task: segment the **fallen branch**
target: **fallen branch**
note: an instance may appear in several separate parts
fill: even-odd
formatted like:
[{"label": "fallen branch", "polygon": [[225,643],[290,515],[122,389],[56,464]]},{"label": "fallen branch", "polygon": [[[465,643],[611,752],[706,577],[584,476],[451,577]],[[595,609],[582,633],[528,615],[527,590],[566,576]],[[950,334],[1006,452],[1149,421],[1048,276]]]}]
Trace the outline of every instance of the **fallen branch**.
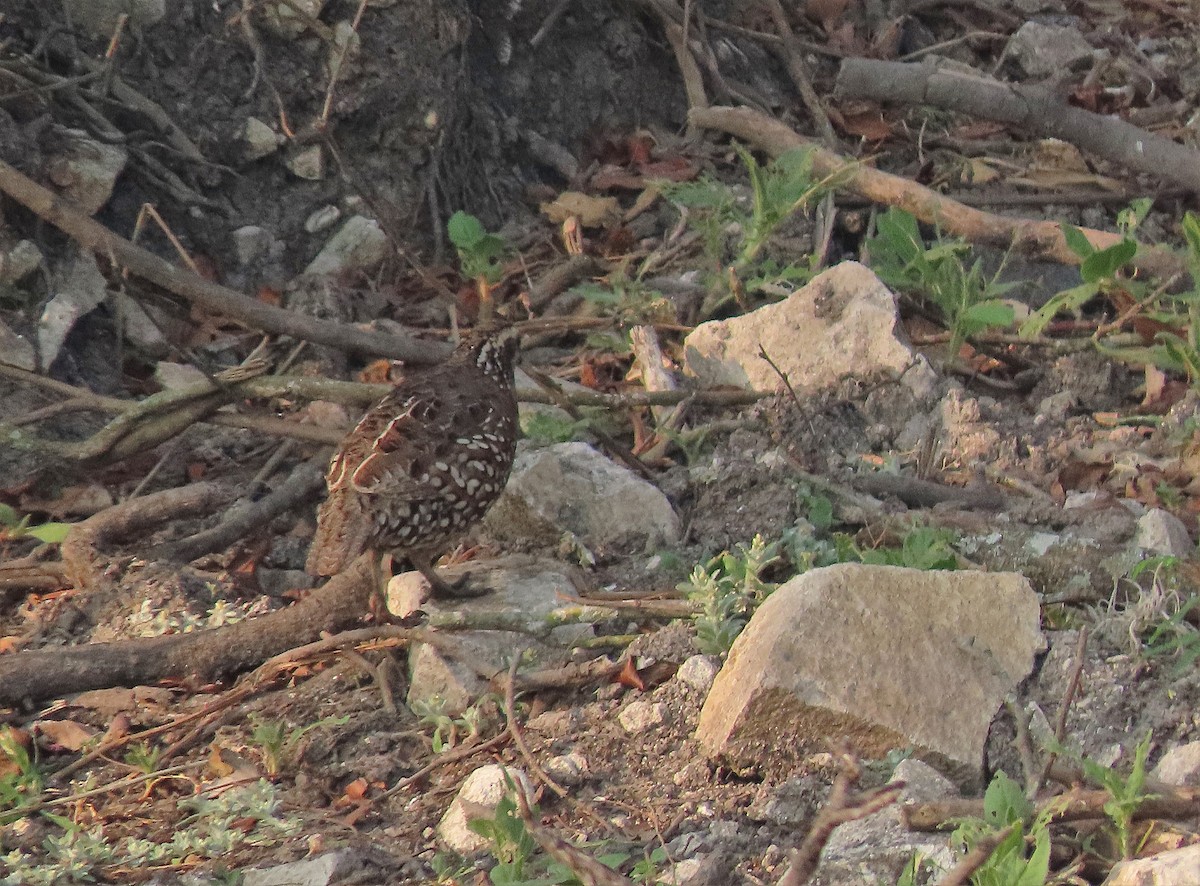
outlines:
[{"label": "fallen branch", "polygon": [[1183,186],[1194,192],[1200,192],[1200,152],[1115,117],[1097,114],[1067,104],[1047,88],[1004,83],[982,75],[926,63],[904,63],[862,58],[844,59],[837,77],[834,95],[840,98],[862,98],[935,107],[1021,127],[1036,134],[1061,139],[1112,162]]},{"label": "fallen branch", "polygon": [[447,354],[444,347],[416,339],[363,331],[347,324],[321,320],[273,306],[201,278],[172,264],[123,238],[86,216],[67,201],[38,184],[8,164],[0,161],[0,191],[65,233],[86,249],[112,259],[135,275],[159,286],[210,312],[241,321],[269,333],[292,336],[358,354],[386,356],[418,364],[438,363]]},{"label": "fallen branch", "polygon": [[[904,823],[909,829],[919,831],[934,831],[954,828],[961,819],[984,817],[983,799],[956,799],[915,804],[903,807]],[[1200,787],[1179,787],[1157,783],[1146,785],[1146,791],[1153,791],[1152,795],[1143,800],[1133,812],[1134,820],[1158,819],[1185,820],[1200,815]],[[1055,822],[1105,819],[1108,814],[1103,807],[1114,799],[1108,790],[1073,790],[1040,800],[1037,805],[1039,814],[1046,809],[1051,811]]]},{"label": "fallen branch", "polygon": [[155,546],[148,555],[156,559],[186,562],[205,554],[221,550],[259,527],[266,526],[272,518],[307,499],[324,486],[324,473],[321,467],[311,462],[298,464],[282,483],[258,501],[246,500],[231,507],[222,521],[217,526],[180,540]]},{"label": "fallen branch", "polygon": [[212,482],[201,482],[184,487],[166,490],[120,503],[104,510],[73,526],[67,538],[62,542],[60,550],[64,571],[71,584],[80,591],[91,591],[103,585],[103,576],[101,548],[108,542],[134,532],[163,526],[173,518],[209,513],[232,502],[237,497],[237,489],[229,485]]},{"label": "fallen branch", "polygon": [[365,614],[372,587],[372,555],[363,554],[350,567],[294,605],[250,620],[205,631],[75,647],[55,647],[0,656],[0,705],[30,704],[64,694],[111,687],[145,685],[169,678],[208,681],[238,673],[283,652],[354,623]]},{"label": "fallen branch", "polygon": [[839,771],[833,782],[829,796],[817,814],[800,846],[790,854],[790,866],[777,886],[799,886],[808,882],[816,871],[822,851],[835,829],[842,824],[864,818],[894,803],[904,786],[905,782],[892,782],[882,787],[859,794],[852,794],[852,789],[861,777],[861,768],[856,758],[845,748],[839,752]]},{"label": "fallen branch", "polygon": [[[909,180],[873,168],[820,147],[776,119],[747,108],[713,107],[692,109],[688,117],[692,123],[740,138],[774,157],[798,148],[813,149],[813,174],[821,178],[836,177],[838,188],[867,198],[875,202],[904,209],[923,222],[938,226],[943,233],[1003,249],[1012,248],[1025,256],[1076,266],[1081,260],[1067,245],[1058,221],[1009,218],[974,209]],[[1166,249],[1140,244],[1133,263],[1142,271],[1164,279],[1187,273],[1183,259]],[[1081,232],[1098,251],[1122,242],[1119,234],[1084,228]]]}]

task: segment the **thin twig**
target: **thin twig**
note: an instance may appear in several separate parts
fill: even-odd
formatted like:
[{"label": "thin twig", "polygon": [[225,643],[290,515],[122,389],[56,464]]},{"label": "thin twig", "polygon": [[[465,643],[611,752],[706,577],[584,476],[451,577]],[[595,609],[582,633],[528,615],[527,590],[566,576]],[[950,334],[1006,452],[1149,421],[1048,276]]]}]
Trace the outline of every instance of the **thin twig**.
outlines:
[{"label": "thin twig", "polygon": [[[1061,705],[1056,719],[1054,735],[1056,746],[1061,747],[1066,735],[1068,715],[1079,687],[1082,671],[1085,664],[1085,656],[1088,637],[1088,628],[1086,625],[1080,628],[1075,651],[1075,658]],[[1038,788],[1044,785],[1049,778],[1051,770],[1058,757],[1056,748],[1051,748],[1038,782]]]},{"label": "thin twig", "polygon": [[525,740],[519,724],[516,709],[515,694],[516,676],[522,657],[526,651],[524,647],[514,651],[505,686],[504,707],[508,730],[518,751],[534,775],[561,798],[566,798],[569,793],[550,777],[532,754]]}]

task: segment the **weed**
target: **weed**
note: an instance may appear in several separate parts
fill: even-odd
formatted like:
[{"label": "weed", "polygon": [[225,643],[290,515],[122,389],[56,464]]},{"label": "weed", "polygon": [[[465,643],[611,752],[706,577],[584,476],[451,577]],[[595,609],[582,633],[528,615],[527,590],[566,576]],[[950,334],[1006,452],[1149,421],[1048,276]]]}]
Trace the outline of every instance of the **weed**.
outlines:
[{"label": "weed", "polygon": [[677,586],[701,607],[695,618],[698,645],[703,653],[725,655],[755,609],[777,586],[761,579],[761,573],[778,559],[779,543],[765,543],[761,535],[756,535],[749,546],[738,544],[736,553],[726,551],[715,557],[705,566],[697,565],[688,580]]},{"label": "weed", "polygon": [[953,833],[952,841],[966,852],[978,845],[981,840],[1011,829],[996,847],[986,862],[974,874],[971,881],[974,886],[1043,886],[1049,876],[1050,848],[1049,824],[1054,814],[1053,804],[1035,816],[1033,807],[1018,784],[1001,771],[996,773],[985,792],[983,818],[963,821]]},{"label": "weed", "polygon": [[161,748],[151,745],[147,742],[143,741],[129,747],[124,756],[124,760],[127,764],[136,768],[148,775],[156,771],[162,752]]},{"label": "weed", "polygon": [[0,881],[0,886],[43,886],[94,881],[103,865],[138,869],[150,866],[179,864],[186,859],[218,858],[245,844],[261,846],[274,844],[299,830],[299,819],[278,817],[279,802],[274,785],[265,780],[233,788],[216,797],[196,796],[180,800],[179,807],[190,814],[178,824],[171,840],[163,843],[127,837],[115,842],[107,839],[101,826],[85,831],[66,821],[64,834],[48,836],[38,856],[17,849],[0,858],[8,873]]},{"label": "weed", "polygon": [[[519,815],[514,793],[517,788],[510,779],[508,783],[508,794],[501,799],[491,817],[473,819],[468,824],[471,830],[489,841],[488,851],[498,862],[488,874],[493,886],[581,886],[581,881],[574,871],[545,855]],[[595,857],[600,863],[614,869],[628,860],[629,854],[621,852],[599,853]],[[604,843],[585,843],[575,848],[590,850],[604,849]],[[530,807],[535,821],[538,815],[537,807]]]},{"label": "weed", "polygon": [[500,236],[487,232],[477,217],[458,210],[452,215],[447,224],[448,235],[458,254],[463,275],[477,283],[482,293],[500,281],[503,273],[503,260],[508,251],[508,244]]},{"label": "weed", "polygon": [[571,417],[545,411],[536,411],[522,418],[521,423],[523,436],[539,446],[568,442],[579,439],[580,433],[586,429],[588,422],[575,420]]},{"label": "weed", "polygon": [[[8,760],[10,765],[0,776],[0,824],[7,824],[22,817],[22,808],[40,801],[45,785],[45,777],[37,763],[31,758],[17,734],[9,727],[2,727],[0,731],[0,754]],[[57,816],[42,813],[48,818],[61,824],[64,820]]]},{"label": "weed", "polygon": [[1014,323],[1014,311],[1001,297],[1017,284],[999,282],[1000,269],[990,278],[983,273],[980,259],[969,265],[965,262],[971,248],[965,241],[938,236],[932,246],[925,246],[916,218],[903,210],[893,207],[876,219],[876,235],[867,241],[866,248],[872,269],[883,282],[894,289],[926,299],[936,307],[944,319],[950,332],[949,355],[953,360],[967,339],[989,328],[1006,328]]},{"label": "weed", "polygon": [[21,516],[10,506],[0,503],[0,527],[5,527],[0,534],[10,540],[16,540],[26,537],[34,538],[43,543],[56,544],[65,540],[71,528],[71,524],[58,522],[47,522],[30,526],[30,515]]},{"label": "weed", "polygon": [[277,777],[281,771],[291,764],[300,741],[312,730],[326,726],[343,726],[350,721],[347,716],[323,718],[313,723],[288,730],[282,721],[264,719],[255,713],[250,715],[252,723],[251,742],[259,748],[267,774],[272,778]]},{"label": "weed", "polygon": [[703,234],[706,252],[713,264],[728,270],[714,279],[718,289],[702,308],[701,313],[709,317],[733,297],[728,284],[729,272],[736,278],[744,278],[747,291],[767,291],[779,285],[793,286],[806,282],[817,271],[814,265],[779,264],[760,260],[760,254],[772,235],[787,218],[816,204],[837,185],[837,177],[814,178],[812,149],[804,148],[786,152],[763,168],[744,147],[734,145],[739,157],[747,170],[750,187],[749,201],[743,199],[728,185],[710,177],[684,183],[658,182],[665,196],[688,214],[687,219]]},{"label": "weed", "polygon": [[890,565],[923,570],[952,570],[957,568],[958,559],[953,547],[954,535],[951,531],[916,525],[912,526],[903,536],[898,547],[862,548],[849,534],[831,531],[834,524],[833,504],[827,497],[813,493],[805,486],[800,486],[797,493],[808,517],[798,519],[781,537],[781,551],[787,555],[798,574],[811,569],[846,562],[858,562],[875,565]]},{"label": "weed", "polygon": [[623,324],[634,324],[660,322],[672,322],[676,320],[674,309],[662,293],[649,287],[637,276],[630,276],[624,263],[608,274],[605,284],[586,282],[574,287],[570,290],[595,307],[600,314],[612,317]]},{"label": "weed", "polygon": [[432,741],[433,749],[437,754],[453,748],[464,734],[469,738],[478,738],[487,720],[486,709],[496,705],[497,697],[489,692],[456,716],[449,714],[449,702],[442,696],[435,694],[426,699],[413,699],[408,705],[421,724],[433,727]]},{"label": "weed", "polygon": [[1147,763],[1153,734],[1149,732],[1135,747],[1129,775],[1122,775],[1109,766],[1103,765],[1051,740],[1050,749],[1061,756],[1071,759],[1081,766],[1087,778],[1108,792],[1110,799],[1102,806],[1110,822],[1109,828],[1123,859],[1131,858],[1135,848],[1133,844],[1133,816],[1138,807],[1146,800],[1155,796],[1144,791],[1147,775]]},{"label": "weed", "polygon": [[1200,596],[1191,596],[1178,607],[1175,612],[1168,616],[1155,627],[1146,640],[1144,645],[1145,653],[1148,657],[1162,657],[1179,654],[1173,670],[1173,675],[1178,676],[1189,671],[1200,656],[1200,631],[1189,621],[1189,617],[1200,603]]}]

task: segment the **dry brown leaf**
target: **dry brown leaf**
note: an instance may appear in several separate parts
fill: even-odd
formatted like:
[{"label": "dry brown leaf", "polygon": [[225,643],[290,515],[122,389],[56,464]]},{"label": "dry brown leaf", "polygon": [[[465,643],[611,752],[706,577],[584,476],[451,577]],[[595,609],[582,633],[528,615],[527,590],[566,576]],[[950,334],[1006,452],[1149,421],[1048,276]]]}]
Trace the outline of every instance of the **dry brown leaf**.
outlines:
[{"label": "dry brown leaf", "polygon": [[69,720],[41,720],[33,724],[38,735],[44,739],[41,743],[49,749],[56,751],[78,751],[90,742],[98,734],[98,730],[84,724]]},{"label": "dry brown leaf", "polygon": [[618,201],[612,197],[598,197],[574,191],[566,191],[559,195],[554,201],[540,204],[540,210],[551,221],[558,224],[565,222],[568,218],[575,217],[584,228],[599,228],[620,222],[621,212]]}]

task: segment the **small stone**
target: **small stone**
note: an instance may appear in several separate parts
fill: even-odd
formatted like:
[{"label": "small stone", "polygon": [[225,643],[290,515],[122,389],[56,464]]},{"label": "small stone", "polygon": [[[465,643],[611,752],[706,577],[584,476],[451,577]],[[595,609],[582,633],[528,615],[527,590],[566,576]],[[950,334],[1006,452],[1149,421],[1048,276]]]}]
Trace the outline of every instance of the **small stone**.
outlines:
[{"label": "small stone", "polygon": [[658,726],[665,722],[667,709],[664,703],[641,701],[634,701],[625,707],[618,716],[618,721],[625,730],[632,734],[640,733]]},{"label": "small stone", "polygon": [[308,216],[304,223],[304,229],[309,233],[317,233],[326,230],[336,223],[341,216],[341,211],[337,206],[327,205],[316,210]]},{"label": "small stone", "polygon": [[1195,547],[1184,524],[1172,514],[1161,508],[1153,508],[1146,512],[1137,522],[1137,531],[1134,541],[1135,545],[1149,552],[1183,558],[1194,552]]},{"label": "small stone", "polygon": [[363,216],[353,216],[347,220],[329,240],[305,270],[304,274],[321,275],[337,275],[349,270],[369,271],[377,267],[387,256],[390,248],[386,236],[377,221]]},{"label": "small stone", "polygon": [[43,368],[49,368],[76,322],[103,302],[107,296],[107,283],[95,259],[90,253],[75,251],[53,275],[52,286],[53,296],[46,305],[38,322],[38,346]]},{"label": "small stone", "polygon": [[201,370],[190,364],[181,364],[168,361],[160,361],[155,365],[154,380],[163,388],[167,390],[178,390],[194,386],[205,382],[207,378]]},{"label": "small stone", "polygon": [[[299,178],[311,181],[319,181],[325,177],[325,167],[324,154],[320,145],[309,145],[286,153],[284,164],[290,171]],[[280,8],[283,4],[277,4],[271,8]]]},{"label": "small stone", "polygon": [[1068,71],[1092,58],[1094,50],[1077,29],[1028,21],[1011,38],[1005,50],[1006,57],[1010,58],[1030,77],[1049,77],[1055,74]]},{"label": "small stone", "polygon": [[242,157],[245,162],[252,162],[275,153],[284,140],[282,135],[278,133],[266,123],[254,117],[248,117],[244,126],[242,135],[243,143]]},{"label": "small stone", "polygon": [[11,330],[0,319],[0,363],[29,371],[37,370],[37,355],[33,344],[25,337]]},{"label": "small stone", "polygon": [[66,198],[72,201],[80,211],[91,216],[107,203],[112,194],[117,177],[125,167],[128,155],[121,147],[96,141],[81,129],[63,129],[58,132],[63,137],[64,145],[57,157],[50,161],[47,168],[48,177]]},{"label": "small stone", "polygon": [[232,231],[232,236],[234,251],[239,264],[244,267],[268,255],[271,250],[273,238],[269,231],[259,226],[247,225]]},{"label": "small stone", "polygon": [[589,765],[586,757],[576,751],[550,758],[544,764],[545,771],[551,778],[563,785],[571,786],[576,785],[585,779],[589,771]]},{"label": "small stone", "polygon": [[1166,752],[1152,771],[1152,777],[1167,784],[1178,786],[1200,786],[1200,741],[1194,741],[1170,749]]},{"label": "small stone", "polygon": [[5,252],[0,253],[0,284],[11,284],[19,282],[39,267],[43,259],[42,253],[31,240],[20,240]]},{"label": "small stone", "polygon": [[458,793],[436,828],[438,839],[450,850],[464,856],[470,856],[483,851],[490,845],[489,840],[471,830],[468,825],[468,821],[493,815],[497,805],[513,789],[521,790],[531,799],[533,792],[528,778],[522,770],[494,764],[489,764],[476,769],[464,781]]},{"label": "small stone", "polygon": [[711,687],[720,669],[719,661],[713,656],[697,654],[692,656],[685,660],[676,673],[677,680],[701,694],[707,693]]}]

